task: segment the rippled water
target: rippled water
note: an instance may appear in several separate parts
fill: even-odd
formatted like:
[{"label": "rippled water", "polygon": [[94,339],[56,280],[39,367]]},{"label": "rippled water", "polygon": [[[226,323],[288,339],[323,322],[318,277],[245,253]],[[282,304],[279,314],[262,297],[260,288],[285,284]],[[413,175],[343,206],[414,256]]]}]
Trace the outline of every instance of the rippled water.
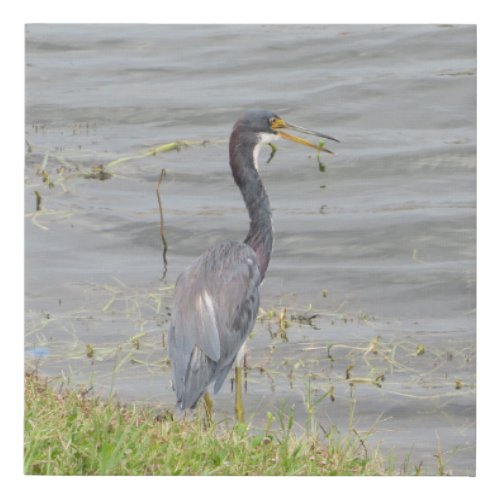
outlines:
[{"label": "rippled water", "polygon": [[[328,396],[313,408],[317,425],[370,432],[368,443],[392,454],[399,465],[409,452],[412,465],[422,461],[425,473],[437,472],[435,453],[441,448],[447,471],[455,475],[475,473],[476,64],[476,35],[474,26],[388,25],[305,26],[27,25],[26,46],[26,360],[48,374],[62,374],[71,382],[92,384],[98,394],[114,390],[120,399],[173,406],[174,400],[164,346],[173,284],[179,272],[210,244],[226,238],[241,239],[246,235],[247,216],[228,169],[227,137],[240,111],[251,106],[271,109],[292,122],[339,137],[335,157],[317,155],[295,144],[279,142],[274,160],[266,167],[267,150],[260,154],[261,171],[271,199],[276,240],[271,264],[262,289],[262,316],[248,345],[247,414],[258,426],[269,410],[293,408],[301,425],[311,424],[310,394],[315,401],[333,388],[334,402]],[[168,238],[168,271],[164,281],[156,187],[162,167],[168,176],[161,188]],[[231,415],[233,398],[229,379],[215,400],[219,415]],[[195,146],[147,157],[148,148],[177,140],[193,141]],[[93,167],[133,156],[142,156],[108,166],[112,177],[103,181],[91,177]],[[41,197],[41,210],[36,212],[35,190]],[[279,314],[288,319],[287,328],[280,328]]]}]

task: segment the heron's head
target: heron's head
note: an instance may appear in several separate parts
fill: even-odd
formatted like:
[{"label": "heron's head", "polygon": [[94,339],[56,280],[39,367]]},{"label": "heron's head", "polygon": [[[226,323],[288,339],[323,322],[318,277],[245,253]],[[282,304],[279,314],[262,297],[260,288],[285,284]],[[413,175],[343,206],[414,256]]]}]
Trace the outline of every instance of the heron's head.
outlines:
[{"label": "heron's head", "polygon": [[257,144],[268,143],[281,137],[315,149],[324,151],[333,154],[333,152],[325,148],[321,145],[313,143],[301,137],[294,136],[283,131],[287,129],[296,131],[336,142],[341,142],[330,136],[301,127],[287,122],[276,114],[272,112],[261,109],[252,109],[244,112],[236,123],[234,128],[244,135],[253,135]]}]

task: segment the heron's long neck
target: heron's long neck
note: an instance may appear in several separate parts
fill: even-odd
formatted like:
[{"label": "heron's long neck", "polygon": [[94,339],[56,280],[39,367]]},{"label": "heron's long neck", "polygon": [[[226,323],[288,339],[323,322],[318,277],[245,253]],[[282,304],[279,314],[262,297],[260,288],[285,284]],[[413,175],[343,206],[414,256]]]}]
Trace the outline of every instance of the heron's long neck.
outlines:
[{"label": "heron's long neck", "polygon": [[261,276],[263,280],[271,257],[273,241],[273,234],[270,202],[255,164],[254,151],[255,145],[250,144],[243,146],[236,146],[237,141],[233,136],[230,144],[231,152],[230,156],[233,175],[236,183],[240,189],[250,217],[250,228],[244,242],[254,249],[256,253]]}]

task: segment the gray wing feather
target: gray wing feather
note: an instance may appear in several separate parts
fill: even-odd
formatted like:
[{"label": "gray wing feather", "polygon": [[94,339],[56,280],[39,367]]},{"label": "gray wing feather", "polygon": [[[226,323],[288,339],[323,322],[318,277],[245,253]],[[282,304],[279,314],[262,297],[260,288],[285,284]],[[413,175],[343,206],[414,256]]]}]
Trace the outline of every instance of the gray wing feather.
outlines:
[{"label": "gray wing feather", "polygon": [[172,323],[169,338],[169,354],[174,366],[174,381],[180,408],[193,407],[211,382],[215,381],[215,393],[219,390],[229,371],[239,350],[254,324],[259,305],[259,295],[258,288],[261,280],[255,253],[249,246],[238,242],[225,242],[211,248],[190,267],[180,275],[176,285],[175,300]]},{"label": "gray wing feather", "polygon": [[214,387],[214,394],[218,393],[224,382],[236,358],[236,355],[231,362],[227,364],[224,368],[219,371],[215,380]]},{"label": "gray wing feather", "polygon": [[181,274],[176,286],[176,305],[174,313],[176,318],[176,324],[182,325],[182,330],[192,332],[193,336],[191,337],[184,335],[182,340],[187,351],[191,351],[194,345],[199,346],[212,360],[217,361],[220,357],[220,342],[218,330],[212,305],[206,290],[201,287],[197,280],[199,273],[195,272],[189,272]]}]

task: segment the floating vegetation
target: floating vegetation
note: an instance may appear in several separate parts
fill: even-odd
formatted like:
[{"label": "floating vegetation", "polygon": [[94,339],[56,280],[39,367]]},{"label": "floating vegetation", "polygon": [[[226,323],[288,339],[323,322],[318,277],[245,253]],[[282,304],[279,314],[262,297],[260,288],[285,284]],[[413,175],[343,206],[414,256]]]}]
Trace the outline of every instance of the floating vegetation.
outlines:
[{"label": "floating vegetation", "polygon": [[[43,216],[55,217],[61,219],[65,219],[70,217],[74,214],[72,212],[62,211],[44,208],[41,204],[41,194],[40,196],[40,204],[37,203],[36,210],[33,212],[26,213],[24,217],[30,218],[32,223],[39,228],[43,230],[48,230],[48,227],[42,224],[39,219]],[[38,197],[37,200],[38,203]]]},{"label": "floating vegetation", "polygon": [[131,343],[133,347],[137,350],[139,350],[141,346],[140,342],[142,338],[146,335],[144,331],[141,332],[133,336],[130,340]]},{"label": "floating vegetation", "polygon": [[113,175],[110,172],[106,171],[104,166],[102,165],[98,165],[100,166],[95,166],[91,167],[90,172],[84,173],[82,175],[83,178],[88,179],[94,179],[102,181],[106,180],[111,179]]},{"label": "floating vegetation", "polygon": [[48,172],[46,171],[49,155],[48,151],[47,151],[44,156],[41,164],[36,167],[36,175],[40,176],[42,178],[42,182],[48,186],[49,188],[53,188],[54,187],[54,183],[50,177]]},{"label": "floating vegetation", "polygon": [[131,161],[145,158],[169,152],[176,151],[193,146],[206,146],[216,141],[203,140],[199,141],[192,141],[178,140],[150,148],[146,152],[134,155],[122,157],[111,161],[105,164],[104,167],[109,170],[115,168],[120,165]]},{"label": "floating vegetation", "polygon": [[[113,363],[113,377],[118,375],[133,365],[139,365],[152,372],[159,371],[163,373],[170,365],[163,344],[162,335],[166,334],[167,324],[164,313],[166,299],[172,296],[173,286],[161,286],[156,291],[148,290],[141,293],[128,289],[125,284],[117,280],[115,284],[100,286],[89,284],[92,297],[100,299],[101,305],[94,303],[93,309],[83,309],[62,313],[39,314],[27,313],[26,328],[26,345],[54,349],[51,364],[60,365],[62,371],[75,374],[79,371],[91,370],[98,372],[107,366],[94,381],[100,386],[100,380],[109,376],[109,362]],[[108,320],[120,317],[120,324],[125,325],[125,330],[132,330],[133,334],[115,336],[113,342],[100,340],[102,334],[96,332],[89,337],[86,332],[92,324],[99,329]]]},{"label": "floating vegetation", "polygon": [[291,313],[289,313],[286,307],[278,309],[273,309],[265,310],[261,308],[257,319],[262,323],[267,322],[269,334],[273,337],[280,337],[282,340],[287,341],[287,330],[294,325],[311,327],[313,329],[320,329],[314,322],[315,319],[319,318],[319,313],[308,310],[303,312],[298,311]]},{"label": "floating vegetation", "polygon": [[331,349],[333,346],[333,344],[331,344],[327,346],[327,358],[333,363],[335,360],[331,353]]},{"label": "floating vegetation", "polygon": [[270,334],[271,338],[278,337],[287,342],[287,336],[286,332],[290,325],[290,321],[287,315],[287,308],[281,308],[280,310],[272,309],[266,311],[261,308],[258,318],[261,322],[267,321],[269,334]]},{"label": "floating vegetation", "polygon": [[[453,355],[447,348],[441,352],[425,350],[427,360],[424,363],[420,362],[423,344],[405,339],[394,338],[384,341],[383,335],[376,335],[366,342],[336,342],[314,341],[313,330],[320,330],[322,340],[329,326],[339,323],[343,331],[342,335],[347,339],[345,330],[354,332],[359,328],[373,330],[379,326],[372,315],[364,313],[350,315],[345,312],[328,313],[309,310],[302,312],[281,308],[265,310],[261,308],[258,318],[261,324],[267,325],[272,341],[268,349],[268,357],[263,358],[250,367],[272,379],[272,386],[278,383],[282,373],[286,375],[290,388],[298,378],[306,377],[308,373],[317,381],[318,387],[341,386],[372,385],[389,393],[400,396],[423,399],[430,398],[448,398],[452,395],[449,391],[449,369],[444,365],[459,356],[461,366],[473,377],[473,367],[468,371],[467,366],[471,359],[468,347],[460,351],[454,350]],[[293,357],[286,356],[282,360],[279,354],[281,345],[293,344]],[[416,395],[414,389],[418,387],[431,387],[435,389],[431,395]],[[299,342],[300,328],[311,328],[307,342]],[[474,390],[473,378],[468,388]],[[331,330],[333,336],[336,329]]]},{"label": "floating vegetation", "polygon": [[36,211],[40,211],[41,209],[42,197],[39,191],[35,191],[34,194],[35,194],[36,202]]},{"label": "floating vegetation", "polygon": [[[40,148],[34,143],[26,141],[27,165],[26,169],[25,184],[27,188],[32,188],[35,193],[36,203],[34,212],[24,214],[36,226],[43,230],[49,230],[48,225],[40,222],[41,218],[65,219],[74,215],[73,212],[57,210],[46,208],[42,205],[42,195],[46,206],[48,205],[46,192],[44,195],[43,189],[47,187],[52,191],[57,191],[54,195],[58,194],[58,188],[64,193],[68,192],[67,182],[76,178],[104,181],[118,176],[117,169],[125,164],[134,160],[142,159],[173,151],[178,151],[193,146],[203,146],[227,141],[215,141],[203,140],[199,141],[175,141],[149,148],[145,152],[119,158],[106,162],[102,162],[97,165],[84,166],[89,163],[89,157],[95,158],[95,152],[82,151],[80,146],[76,155],[80,160],[69,160],[62,155],[63,147],[57,147],[52,150],[44,150],[40,153]],[[88,131],[90,124],[76,124],[74,128],[78,135],[82,130]],[[36,134],[44,131],[45,125],[35,124],[33,128]],[[74,189],[74,184],[70,187]]]},{"label": "floating vegetation", "polygon": [[160,188],[161,182],[166,178],[166,172],[164,168],[162,168],[158,181],[156,191],[159,209],[160,217],[160,235],[162,242],[163,246],[163,250],[162,255],[164,267],[162,278],[162,280],[165,280],[167,271],[167,255],[168,247],[166,238],[165,234],[164,223],[164,217],[160,193]]},{"label": "floating vegetation", "polygon": [[362,322],[365,323],[370,322],[375,320],[375,317],[372,315],[368,313],[360,311],[357,315],[357,318],[358,322]]},{"label": "floating vegetation", "polygon": [[[57,186],[61,186],[65,191],[64,184],[65,180],[70,177],[75,175],[87,179],[104,181],[109,179],[114,175],[117,168],[129,162],[155,156],[173,151],[179,151],[186,148],[194,146],[205,146],[214,143],[218,143],[223,141],[210,141],[206,140],[194,141],[179,140],[152,147],[141,153],[117,158],[107,162],[102,162],[97,165],[93,165],[86,167],[80,164],[73,164],[63,157],[60,153],[60,148],[57,148],[53,151],[46,151],[40,164],[35,163],[36,174],[42,177],[42,182],[51,188]],[[27,153],[31,155],[37,154],[37,146],[26,141],[27,149]],[[51,178],[49,171],[49,165],[53,168],[58,175],[57,181]],[[39,129],[39,125],[35,125],[37,133]],[[79,124],[75,130],[80,130],[81,126]],[[79,151],[79,155],[82,156],[84,152]],[[84,126],[88,130],[88,123]]]},{"label": "floating vegetation", "polygon": [[286,331],[289,326],[289,323],[287,319],[287,312],[286,308],[282,308],[279,315],[278,321],[279,329],[278,333],[281,338],[286,341],[288,341],[288,339],[286,335]]},{"label": "floating vegetation", "polygon": [[86,357],[91,359],[94,358],[94,353],[95,355],[94,348],[91,344],[86,344],[86,350],[85,348]]},{"label": "floating vegetation", "polygon": [[319,317],[319,313],[310,313],[307,312],[303,313],[299,313],[291,314],[290,319],[294,322],[298,323],[300,325],[306,325],[311,327],[314,329],[320,329],[313,322],[313,320]]}]

